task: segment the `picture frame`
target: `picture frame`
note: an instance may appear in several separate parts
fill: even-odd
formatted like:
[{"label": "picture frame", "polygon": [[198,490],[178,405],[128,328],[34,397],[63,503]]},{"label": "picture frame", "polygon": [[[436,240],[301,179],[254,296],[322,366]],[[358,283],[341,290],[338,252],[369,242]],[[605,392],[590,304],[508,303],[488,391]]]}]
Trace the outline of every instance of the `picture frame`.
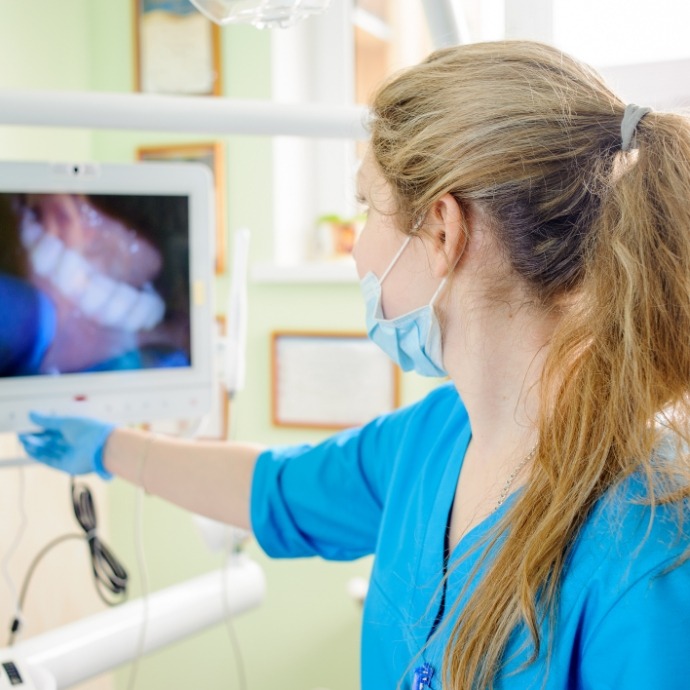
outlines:
[{"label": "picture frame", "polygon": [[197,10],[189,0],[132,0],[135,90],[144,93],[187,95],[222,95],[221,51],[221,39],[220,28]]},{"label": "picture frame", "polygon": [[271,335],[272,422],[275,427],[287,427],[337,430],[358,426],[381,414],[392,411],[400,406],[400,370],[364,333],[304,331],[275,331]]},{"label": "picture frame", "polygon": [[189,162],[197,162],[206,165],[211,171],[214,179],[216,224],[215,239],[215,270],[217,275],[225,272],[227,268],[227,255],[228,245],[226,224],[227,220],[225,157],[225,146],[220,142],[194,142],[165,145],[145,145],[137,148],[136,155],[138,161]]}]

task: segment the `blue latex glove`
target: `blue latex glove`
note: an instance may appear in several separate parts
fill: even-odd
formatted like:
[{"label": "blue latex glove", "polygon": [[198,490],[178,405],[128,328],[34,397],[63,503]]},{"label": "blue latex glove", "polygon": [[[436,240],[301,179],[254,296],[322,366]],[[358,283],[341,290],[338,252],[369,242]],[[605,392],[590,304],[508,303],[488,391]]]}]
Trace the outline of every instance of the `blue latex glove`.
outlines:
[{"label": "blue latex glove", "polygon": [[105,469],[103,462],[103,449],[108,438],[114,429],[113,425],[88,418],[47,415],[31,412],[29,418],[35,424],[44,428],[42,431],[19,434],[19,439],[28,455],[40,462],[73,475],[77,475],[95,472],[104,479],[111,479],[113,475]]}]

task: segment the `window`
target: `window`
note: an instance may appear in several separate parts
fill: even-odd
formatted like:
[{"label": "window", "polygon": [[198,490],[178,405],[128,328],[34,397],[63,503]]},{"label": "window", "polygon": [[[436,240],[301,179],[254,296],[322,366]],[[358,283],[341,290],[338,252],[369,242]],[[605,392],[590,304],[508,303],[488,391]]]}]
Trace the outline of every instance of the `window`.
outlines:
[{"label": "window", "polygon": [[671,0],[655,0],[654,4],[647,0],[584,0],[574,3],[569,0],[553,0],[554,14],[554,41],[558,46],[595,66],[602,67],[616,65],[675,60],[690,57],[690,44],[687,31],[690,24],[690,4]]},{"label": "window", "polygon": [[377,87],[386,77],[402,67],[418,62],[433,49],[421,2],[405,0],[353,0],[352,24],[353,23],[355,90],[354,98],[357,103],[366,104]]},{"label": "window", "polygon": [[[289,29],[272,32],[272,67],[274,100],[282,102],[313,102],[348,105],[356,103],[365,104],[376,86],[389,74],[402,67],[417,62],[432,49],[421,0],[341,0],[333,3],[324,14],[311,18]],[[284,267],[296,266],[300,280],[316,274],[314,279],[353,280],[355,276],[351,260],[338,266],[331,262],[328,267],[305,272],[303,264],[317,260],[317,218],[326,215],[352,216],[356,213],[354,180],[363,145],[351,141],[313,140],[277,137],[273,145],[274,166],[273,189],[274,226],[274,264],[259,271],[259,277],[267,280],[285,275]]]},{"label": "window", "polygon": [[[273,32],[273,79],[275,100],[340,104],[366,103],[379,82],[397,69],[420,60],[431,48],[424,8],[451,7],[463,42],[509,38],[523,38],[547,41],[600,68],[615,90],[627,100],[661,108],[690,105],[690,87],[684,87],[690,66],[690,45],[685,34],[690,20],[690,4],[669,0],[660,0],[653,7],[648,0],[583,0],[578,4],[564,0],[353,0],[335,0],[324,14],[306,20],[291,29]],[[313,261],[317,218],[325,214],[354,215],[354,177],[363,146],[344,141],[276,139],[274,143],[274,263],[297,266],[302,279],[310,273],[301,269],[305,262]],[[340,273],[331,264],[318,279],[355,279],[352,267]],[[672,61],[656,66],[656,60]]]}]

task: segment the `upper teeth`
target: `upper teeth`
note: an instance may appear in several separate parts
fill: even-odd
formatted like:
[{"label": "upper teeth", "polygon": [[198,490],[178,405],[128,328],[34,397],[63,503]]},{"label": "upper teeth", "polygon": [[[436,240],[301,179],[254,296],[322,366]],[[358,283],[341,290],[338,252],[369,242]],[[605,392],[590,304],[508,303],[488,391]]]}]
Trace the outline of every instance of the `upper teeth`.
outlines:
[{"label": "upper teeth", "polygon": [[134,332],[151,329],[158,325],[164,316],[165,305],[162,299],[151,286],[140,290],[124,282],[114,280],[97,270],[89,261],[76,251],[67,247],[57,236],[46,233],[38,222],[27,211],[21,221],[21,241],[28,251],[33,270],[50,281],[63,295],[73,301],[91,320],[104,326]]}]

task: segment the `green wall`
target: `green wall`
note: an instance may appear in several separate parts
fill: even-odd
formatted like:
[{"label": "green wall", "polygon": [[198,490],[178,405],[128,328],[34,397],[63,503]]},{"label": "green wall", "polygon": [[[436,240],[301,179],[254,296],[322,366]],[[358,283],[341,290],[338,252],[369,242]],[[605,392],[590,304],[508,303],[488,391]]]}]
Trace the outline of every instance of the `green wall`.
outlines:
[{"label": "green wall", "polygon": [[[87,11],[89,0],[70,0],[59,3],[42,0],[19,2],[12,0],[0,0],[0,87],[11,89],[50,89],[83,90],[89,88],[91,75],[89,64],[91,51]],[[43,159],[48,151],[51,158],[90,158],[91,134],[82,130],[14,127],[0,127],[0,156],[4,159]]]},{"label": "green wall", "polygon": [[[360,609],[345,593],[349,578],[368,575],[370,559],[345,564],[306,559],[294,561],[268,561],[252,541],[245,550],[265,568],[268,584],[267,601],[259,608],[236,619],[234,626],[243,653],[248,689],[315,690],[353,690],[358,687]],[[89,89],[100,91],[131,91],[133,66],[131,2],[107,0],[34,0],[30,3],[0,0],[4,20],[0,26],[0,86],[4,88]],[[235,438],[272,444],[319,440],[323,433],[275,429],[270,422],[269,334],[277,329],[362,330],[363,310],[357,285],[251,284],[249,298],[250,315],[246,390],[237,396],[232,409],[232,433]],[[226,137],[227,162],[228,232],[244,225],[252,230],[251,261],[268,261],[272,256],[271,141],[260,137]],[[187,688],[219,689],[237,687],[237,673],[229,631],[220,626],[147,657],[139,665],[136,687],[148,690]],[[89,159],[105,161],[132,161],[137,146],[208,138],[153,132],[94,132],[0,127],[0,151],[3,158],[37,158]],[[206,550],[188,514],[158,499],[149,496],[144,508],[144,540],[150,587],[153,591],[221,566],[221,557]],[[226,27],[222,33],[224,90],[227,97],[270,98],[270,34],[247,27]],[[117,479],[110,486],[110,536],[113,550],[127,563],[133,578],[133,596],[140,591],[135,552],[134,489]],[[414,377],[404,377],[403,401],[415,399],[429,387]],[[126,667],[115,672],[116,687],[127,688],[131,671]],[[217,280],[218,303],[221,308],[228,283],[226,275]]]}]

